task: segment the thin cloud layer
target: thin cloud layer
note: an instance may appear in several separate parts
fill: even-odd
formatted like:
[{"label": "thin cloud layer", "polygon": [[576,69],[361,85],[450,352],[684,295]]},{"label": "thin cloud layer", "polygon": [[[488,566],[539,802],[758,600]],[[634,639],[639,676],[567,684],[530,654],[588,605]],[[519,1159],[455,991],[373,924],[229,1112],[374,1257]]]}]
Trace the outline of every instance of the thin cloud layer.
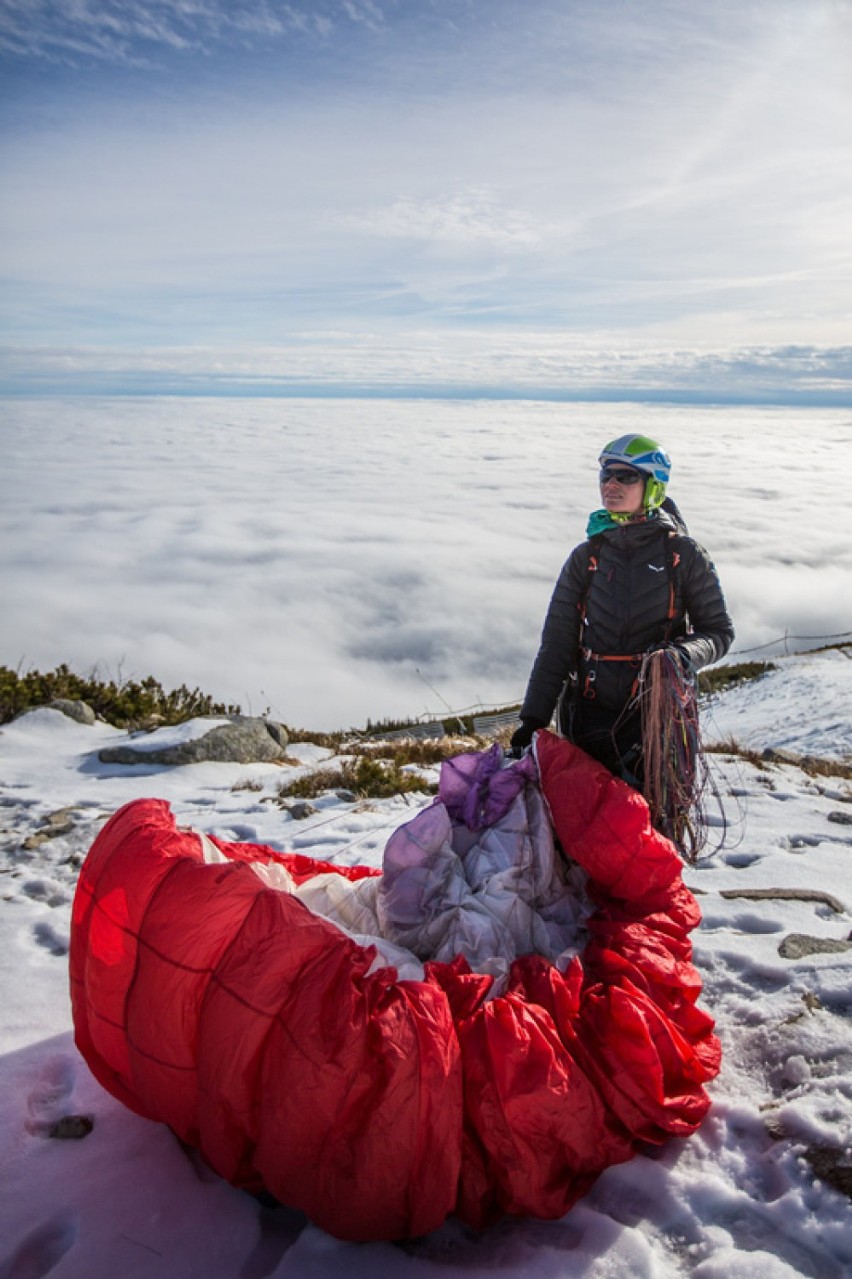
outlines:
[{"label": "thin cloud layer", "polygon": [[153,390],[204,395],[329,395],[608,400],[626,399],[716,403],[775,403],[841,405],[852,402],[852,347],[755,346],[700,350],[682,346],[661,347],[627,340],[603,346],[605,335],[592,334],[584,340],[561,335],[470,329],[448,337],[426,331],[380,336],[342,331],[297,334],[281,347],[182,347],[108,352],[96,347],[0,348],[0,383],[14,393],[111,392],[121,390],[145,394]]},{"label": "thin cloud layer", "polygon": [[344,216],[340,219],[342,226],[365,234],[454,246],[484,244],[505,248],[533,247],[539,243],[540,236],[531,217],[517,210],[504,208],[490,191],[473,189],[442,197],[420,201],[412,199],[398,199],[388,206],[357,215]]},{"label": "thin cloud layer", "polygon": [[[8,86],[3,106],[2,339],[37,358],[49,348],[82,347],[101,354],[103,371],[152,348],[174,348],[176,369],[189,346],[217,353],[224,375],[236,350],[263,377],[265,352],[321,333],[332,364],[339,333],[371,339],[370,363],[411,333],[412,363],[398,383],[421,381],[420,334],[448,363],[473,329],[546,351],[571,336],[606,354],[620,344],[744,352],[810,348],[828,365],[848,342],[848,300],[852,274],[852,91],[848,76],[852,39],[848,7],[825,0],[751,0],[700,7],[681,0],[552,6],[541,0],[441,0],[425,5],[354,2],[286,3],[24,3],[0,2],[0,56]],[[797,354],[775,382],[801,381]],[[529,386],[533,359],[521,371],[519,389]]]},{"label": "thin cloud layer", "polygon": [[382,21],[381,9],[370,0],[304,4],[194,0],[190,3],[167,0],[83,0],[2,0],[0,7],[0,48],[11,55],[78,62],[85,58],[121,64],[145,66],[150,55],[157,52],[208,53],[223,41],[255,42],[280,39],[296,32],[328,37],[338,19],[375,24]]}]

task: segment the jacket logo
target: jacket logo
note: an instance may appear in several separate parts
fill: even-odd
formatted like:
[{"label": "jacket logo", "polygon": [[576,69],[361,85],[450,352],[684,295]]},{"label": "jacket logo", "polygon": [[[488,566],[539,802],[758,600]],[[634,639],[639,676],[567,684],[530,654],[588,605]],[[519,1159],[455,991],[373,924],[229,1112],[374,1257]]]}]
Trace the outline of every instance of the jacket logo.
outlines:
[{"label": "jacket logo", "polygon": [[657,566],[649,563],[648,566],[652,571],[661,572],[665,572],[665,566]]}]

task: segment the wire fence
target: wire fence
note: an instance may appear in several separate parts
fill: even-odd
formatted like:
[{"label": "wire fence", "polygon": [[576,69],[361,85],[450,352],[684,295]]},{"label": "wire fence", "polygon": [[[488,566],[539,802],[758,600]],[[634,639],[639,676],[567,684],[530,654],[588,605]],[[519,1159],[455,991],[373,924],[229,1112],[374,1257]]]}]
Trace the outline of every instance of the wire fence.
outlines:
[{"label": "wire fence", "polygon": [[789,655],[789,643],[824,641],[836,641],[846,639],[852,640],[852,631],[823,635],[794,635],[785,629],[784,635],[763,644],[743,649],[734,649],[729,653],[728,657],[743,655],[765,650],[783,643],[785,655]]},{"label": "wire fence", "polygon": [[[409,738],[439,738],[463,728],[462,718],[473,718],[473,731],[479,737],[491,737],[518,719],[515,711],[507,711],[507,706],[521,706],[522,697],[509,698],[499,706],[484,706],[480,701],[454,710],[436,689],[432,689],[447,709],[441,714],[432,714],[428,711],[406,728],[389,730],[375,728],[367,733],[357,733],[358,737],[380,741]],[[852,631],[841,631],[821,636],[799,636],[785,630],[783,636],[746,648],[733,648],[726,657],[744,657],[753,652],[764,652],[783,644],[784,656],[790,656],[792,643],[825,643],[847,639],[852,644]]]},{"label": "wire fence", "polygon": [[[509,699],[498,707],[487,707],[480,703],[454,710],[445,702],[446,711],[442,714],[424,713],[417,722],[405,728],[391,731],[383,731],[377,728],[368,733],[358,735],[364,737],[385,740],[412,738],[439,738],[449,732],[457,731],[455,727],[447,729],[447,724],[461,726],[462,718],[473,716],[473,732],[479,736],[491,736],[516,720],[516,714],[506,710],[506,706],[520,706],[522,699]],[[765,651],[782,644],[784,655],[790,655],[790,645],[796,643],[834,642],[848,640],[852,643],[852,631],[818,635],[797,635],[785,630],[783,635],[762,644],[729,652],[727,659]]]}]

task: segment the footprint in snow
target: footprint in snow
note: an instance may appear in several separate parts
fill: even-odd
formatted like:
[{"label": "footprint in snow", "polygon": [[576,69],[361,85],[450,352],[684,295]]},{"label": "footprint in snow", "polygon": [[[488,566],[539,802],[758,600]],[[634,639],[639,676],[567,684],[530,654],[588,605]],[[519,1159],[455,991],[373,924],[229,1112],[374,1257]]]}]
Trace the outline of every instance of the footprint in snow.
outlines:
[{"label": "footprint in snow", "polygon": [[771,934],[784,931],[785,925],[779,920],[755,913],[744,913],[733,916],[728,922],[727,926],[745,934],[752,935]]},{"label": "footprint in snow", "polygon": [[78,1236],[79,1222],[76,1215],[67,1214],[57,1216],[33,1229],[11,1253],[0,1259],[0,1279],[43,1279],[57,1266],[75,1242]]},{"label": "footprint in snow", "polygon": [[34,900],[43,902],[51,907],[55,907],[67,904],[71,899],[71,895],[52,880],[44,879],[31,879],[22,884],[21,891]]},{"label": "footprint in snow", "polygon": [[215,833],[221,838],[233,842],[238,842],[255,843],[260,842],[258,832],[256,827],[246,824],[237,823],[229,826],[225,829],[217,829]]},{"label": "footprint in snow", "polygon": [[74,1059],[67,1055],[58,1055],[48,1060],[41,1068],[27,1097],[27,1118],[24,1125],[31,1134],[46,1136],[53,1125],[68,1110],[68,1101],[73,1091],[76,1079],[76,1071]]},{"label": "footprint in snow", "polygon": [[736,915],[714,914],[709,908],[704,910],[700,930],[701,934],[737,932],[753,936],[783,932],[785,925],[776,918],[751,912],[744,912]]},{"label": "footprint in snow", "polygon": [[726,865],[736,869],[745,869],[753,865],[761,860],[760,855],[740,852],[732,852],[724,856],[724,861]]},{"label": "footprint in snow", "polygon": [[40,921],[33,926],[33,935],[37,943],[53,955],[57,957],[64,957],[69,953],[70,941],[68,934],[54,927],[50,922]]}]

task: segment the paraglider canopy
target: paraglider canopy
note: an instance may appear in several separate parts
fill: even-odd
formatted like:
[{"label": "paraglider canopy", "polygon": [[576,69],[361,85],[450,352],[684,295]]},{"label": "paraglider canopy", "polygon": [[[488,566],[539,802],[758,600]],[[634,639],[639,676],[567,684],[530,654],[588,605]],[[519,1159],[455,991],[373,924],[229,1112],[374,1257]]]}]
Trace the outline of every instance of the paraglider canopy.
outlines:
[{"label": "paraglider canopy", "polygon": [[[719,1069],[711,1019],[695,1006],[701,983],[691,962],[688,934],[700,918],[673,847],[651,828],[643,799],[577,748],[544,731],[537,735],[534,756],[504,768],[494,753],[460,757],[444,766],[438,799],[390,838],[383,877],[369,868],[342,868],[258,845],[230,843],[178,829],[164,801],[140,800],[121,808],[99,834],[82,869],[74,906],[71,949],[71,990],[77,1044],[100,1082],[136,1112],[167,1123],[226,1179],[252,1190],[265,1189],[341,1239],[394,1239],[428,1233],[452,1212],[479,1228],[499,1212],[560,1217],[608,1164],[629,1158],[637,1144],[692,1132],[710,1105],[702,1085]],[[451,927],[468,912],[503,948],[498,957],[482,952],[481,931]],[[437,939],[441,958],[429,957],[430,938]],[[402,949],[413,926],[415,949]]]}]

